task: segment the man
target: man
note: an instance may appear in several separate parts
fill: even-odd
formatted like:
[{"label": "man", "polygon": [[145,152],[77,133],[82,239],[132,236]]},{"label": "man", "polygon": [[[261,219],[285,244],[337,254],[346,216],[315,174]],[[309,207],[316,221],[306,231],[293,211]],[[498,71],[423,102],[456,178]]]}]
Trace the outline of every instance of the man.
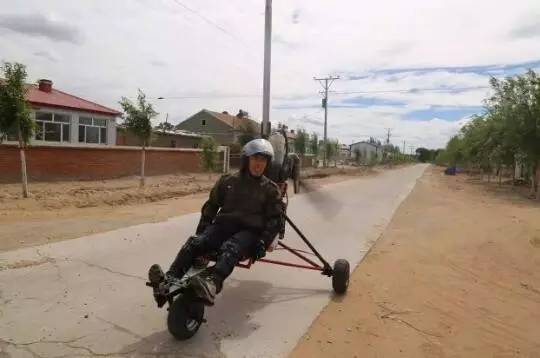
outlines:
[{"label": "man", "polygon": [[[274,153],[272,146],[266,139],[255,139],[246,144],[242,150],[240,171],[233,175],[225,175],[220,178],[211,191],[208,201],[203,205],[201,217],[196,232],[196,236],[192,237],[184,244],[167,273],[167,277],[182,278],[196,258],[214,251],[218,253],[216,263],[210,274],[193,277],[191,284],[197,296],[211,306],[214,302],[215,296],[221,291],[224,281],[232,272],[237,263],[244,257],[262,258],[283,225],[284,208],[278,186],[264,175],[266,169],[270,166]],[[166,277],[158,264],[149,269],[149,279],[155,290]],[[164,298],[154,294],[160,306],[165,303]]]}]

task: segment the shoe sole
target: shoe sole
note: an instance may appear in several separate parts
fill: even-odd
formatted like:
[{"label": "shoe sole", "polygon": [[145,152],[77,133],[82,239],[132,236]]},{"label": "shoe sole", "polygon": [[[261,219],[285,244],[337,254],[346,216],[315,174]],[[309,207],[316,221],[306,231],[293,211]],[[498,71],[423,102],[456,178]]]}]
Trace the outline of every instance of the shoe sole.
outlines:
[{"label": "shoe sole", "polygon": [[148,272],[148,278],[150,283],[156,288],[158,288],[159,284],[164,281],[165,275],[163,271],[159,265],[155,264],[150,267],[150,268]]},{"label": "shoe sole", "polygon": [[195,292],[196,296],[200,299],[206,304],[210,306],[214,306],[214,302],[215,296],[213,296],[204,283],[202,283],[200,278],[196,277],[194,277],[194,279],[191,284]]}]

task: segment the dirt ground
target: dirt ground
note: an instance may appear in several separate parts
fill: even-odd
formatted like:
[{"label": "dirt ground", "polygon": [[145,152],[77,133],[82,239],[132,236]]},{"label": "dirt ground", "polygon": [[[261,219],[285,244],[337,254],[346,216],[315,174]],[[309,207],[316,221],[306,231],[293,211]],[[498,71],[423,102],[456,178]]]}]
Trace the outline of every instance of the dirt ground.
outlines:
[{"label": "dirt ground", "polygon": [[[137,177],[98,181],[80,181],[44,183],[29,183],[31,198],[22,198],[20,184],[1,184],[0,189],[0,251],[4,251],[62,240],[70,239],[138,224],[163,221],[171,217],[199,211],[207,197],[209,191],[220,175],[215,174],[211,177],[207,174],[180,174],[172,175],[148,177],[145,188],[139,188]],[[375,174],[373,170],[366,168],[344,167],[346,168],[307,169],[303,171],[306,185],[302,190],[314,190],[318,186],[349,179],[353,176]]]},{"label": "dirt ground", "polygon": [[365,259],[353,273],[348,294],[342,298],[336,298],[324,310],[293,352],[292,357],[540,357],[540,204],[513,193],[509,186],[500,187],[462,176],[448,177],[441,175],[441,168],[431,167],[419,181],[412,193],[402,204],[385,232]]}]

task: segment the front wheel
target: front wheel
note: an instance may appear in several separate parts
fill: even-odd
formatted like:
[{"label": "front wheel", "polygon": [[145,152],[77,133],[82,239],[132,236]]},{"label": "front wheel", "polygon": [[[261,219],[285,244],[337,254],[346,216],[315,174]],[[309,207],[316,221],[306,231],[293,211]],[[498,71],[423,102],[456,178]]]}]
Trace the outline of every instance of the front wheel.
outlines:
[{"label": "front wheel", "polygon": [[349,262],[343,259],[339,259],[335,261],[333,268],[332,283],[333,289],[336,294],[344,294],[347,290],[349,285],[350,267]]},{"label": "front wheel", "polygon": [[204,320],[204,312],[205,308],[202,302],[195,301],[180,293],[170,306],[167,321],[168,330],[177,340],[185,340],[190,338],[196,334],[201,325]]}]

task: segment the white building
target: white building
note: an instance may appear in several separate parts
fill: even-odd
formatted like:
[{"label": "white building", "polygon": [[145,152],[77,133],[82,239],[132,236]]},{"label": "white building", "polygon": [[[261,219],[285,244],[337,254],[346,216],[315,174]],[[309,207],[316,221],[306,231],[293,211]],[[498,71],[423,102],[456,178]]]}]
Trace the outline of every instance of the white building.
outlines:
[{"label": "white building", "polygon": [[[115,110],[53,88],[53,83],[49,80],[41,79],[37,84],[28,86],[26,98],[32,109],[31,117],[36,121],[36,130],[29,144],[36,145],[84,146],[87,145],[116,145],[116,118],[122,113]],[[8,133],[7,138],[8,142],[17,140],[16,135]]]},{"label": "white building", "polygon": [[359,161],[363,163],[368,163],[373,160],[379,162],[382,160],[383,152],[382,147],[374,143],[369,142],[365,141],[361,141],[351,144],[350,147],[351,159],[357,160],[357,156],[361,156],[360,157]]}]

